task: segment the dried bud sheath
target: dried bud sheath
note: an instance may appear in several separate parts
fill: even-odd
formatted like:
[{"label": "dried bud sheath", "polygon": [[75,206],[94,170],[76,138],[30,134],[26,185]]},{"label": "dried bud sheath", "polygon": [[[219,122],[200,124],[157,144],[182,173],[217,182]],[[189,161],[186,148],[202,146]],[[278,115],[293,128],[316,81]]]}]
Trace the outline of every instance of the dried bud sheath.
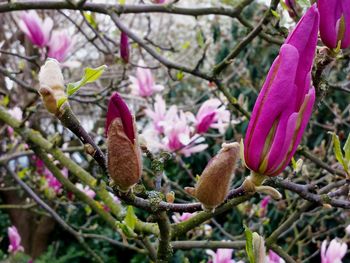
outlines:
[{"label": "dried bud sheath", "polygon": [[236,164],[236,162],[239,156],[239,144],[235,142],[236,143],[223,144],[222,148],[219,152],[207,165],[196,185],[194,189],[188,188],[186,190],[196,197],[202,204],[203,208],[206,210],[212,210],[219,205],[224,201],[228,193]]}]

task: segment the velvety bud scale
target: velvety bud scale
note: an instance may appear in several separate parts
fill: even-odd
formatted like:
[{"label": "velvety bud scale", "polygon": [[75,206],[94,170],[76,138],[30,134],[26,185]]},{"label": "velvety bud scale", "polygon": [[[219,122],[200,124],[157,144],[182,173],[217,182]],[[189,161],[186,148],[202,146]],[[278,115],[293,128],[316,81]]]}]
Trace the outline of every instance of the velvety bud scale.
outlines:
[{"label": "velvety bud scale", "polygon": [[113,93],[109,101],[106,124],[107,144],[107,164],[109,173],[115,185],[122,191],[127,191],[140,180],[142,172],[142,165],[141,152],[137,140],[137,135],[133,117],[123,99],[116,93]]},{"label": "velvety bud scale", "polygon": [[196,197],[202,204],[203,208],[207,210],[211,210],[221,204],[225,199],[228,193],[236,164],[237,160],[239,156],[239,143],[230,143],[228,144],[223,144],[222,148],[215,157],[210,160],[199,179],[194,189],[192,188],[186,188],[186,191],[190,193]]}]

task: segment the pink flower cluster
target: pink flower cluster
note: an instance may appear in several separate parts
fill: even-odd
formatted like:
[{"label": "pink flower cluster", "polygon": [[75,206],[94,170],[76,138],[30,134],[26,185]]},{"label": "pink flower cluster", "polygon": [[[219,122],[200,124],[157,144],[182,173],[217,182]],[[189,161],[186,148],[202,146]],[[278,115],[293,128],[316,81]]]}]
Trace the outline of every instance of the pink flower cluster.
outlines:
[{"label": "pink flower cluster", "polygon": [[8,235],[10,243],[9,247],[8,248],[8,252],[14,254],[20,251],[21,252],[25,251],[24,250],[24,249],[21,245],[21,238],[16,227],[14,226],[8,228]]},{"label": "pink flower cluster", "polygon": [[204,102],[199,109],[196,116],[190,112],[185,112],[181,110],[175,105],[170,106],[168,109],[164,100],[160,95],[156,95],[153,109],[149,108],[145,110],[146,114],[152,121],[152,125],[143,132],[143,136],[149,144],[149,146],[155,150],[160,149],[172,152],[178,152],[188,156],[194,153],[203,151],[207,148],[207,144],[203,143],[204,139],[200,135],[208,131],[209,128],[213,128],[218,129],[220,133],[224,133],[230,120],[230,115],[229,113],[218,99],[210,99]]},{"label": "pink flower cluster", "polygon": [[53,30],[53,23],[52,18],[46,17],[43,21],[39,16],[35,10],[29,10],[31,11],[21,13],[20,19],[18,23],[19,28],[22,30],[27,37],[32,43],[40,48],[48,48],[47,56],[55,59],[59,61],[59,62],[63,62],[66,58],[73,45],[72,37],[68,35],[67,31],[57,30]]},{"label": "pink flower cluster", "polygon": [[[37,158],[35,158],[36,169],[38,174],[43,175],[45,179],[45,186],[50,189],[56,194],[59,194],[61,191],[62,185],[51,172],[52,171],[48,170],[44,163],[41,159]],[[64,168],[61,170],[62,174],[66,177],[68,177],[68,170],[67,168]]]}]

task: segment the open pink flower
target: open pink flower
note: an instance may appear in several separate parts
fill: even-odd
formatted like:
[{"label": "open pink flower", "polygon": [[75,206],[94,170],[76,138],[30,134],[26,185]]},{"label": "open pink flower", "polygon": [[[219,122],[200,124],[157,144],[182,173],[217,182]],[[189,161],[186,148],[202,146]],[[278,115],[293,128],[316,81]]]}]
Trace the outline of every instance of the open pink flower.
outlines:
[{"label": "open pink flower", "polygon": [[154,108],[154,110],[148,109],[145,110],[146,115],[152,119],[155,130],[159,133],[163,133],[164,131],[163,123],[165,119],[166,115],[166,104],[164,100],[160,95],[156,95],[155,100],[155,102],[153,106]]},{"label": "open pink flower", "polygon": [[96,194],[90,187],[86,185],[87,186],[84,186],[80,183],[76,183],[75,185],[78,189],[84,193],[89,197],[93,199],[96,195]]},{"label": "open pink flower", "polygon": [[[237,262],[233,259],[232,258],[233,249],[228,249],[220,248],[216,250],[216,254],[214,251],[210,250],[206,250],[206,252],[210,257],[211,255],[211,260],[208,261],[208,263],[235,263]],[[237,263],[243,263],[242,261],[238,261]]]},{"label": "open pink flower", "polygon": [[164,133],[165,137],[163,138],[165,150],[172,151],[178,151],[186,156],[189,156],[194,153],[203,151],[207,148],[208,144],[197,144],[205,139],[199,138],[198,134],[191,134],[191,128],[187,121],[187,117],[185,113],[181,111],[179,113],[176,106],[171,106],[166,115],[164,123]]},{"label": "open pink flower", "polygon": [[265,263],[285,263],[284,259],[283,259],[277,254],[273,251],[271,250],[270,249],[267,257],[267,262]]},{"label": "open pink flower", "polygon": [[49,48],[48,52],[48,56],[49,58],[53,58],[60,62],[63,62],[66,58],[68,54],[73,46],[74,40],[72,40],[72,38],[67,32],[63,31],[53,31],[51,38],[48,44],[48,48]]},{"label": "open pink flower", "polygon": [[21,17],[21,19],[18,23],[19,27],[25,34],[33,44],[39,47],[44,47],[48,42],[50,38],[50,33],[52,29],[53,25],[53,23],[52,19],[47,17],[43,20],[39,17],[36,11],[32,10],[31,10],[27,12],[23,12],[20,17]]},{"label": "open pink flower", "polygon": [[197,213],[190,213],[184,212],[186,213],[182,213],[181,215],[177,213],[174,213],[176,214],[172,216],[172,218],[175,223],[179,223],[187,220],[194,216]]},{"label": "open pink flower", "polygon": [[300,20],[296,27],[281,47],[279,55],[275,60],[268,74],[262,89],[255,104],[248,127],[244,143],[244,152],[245,162],[249,169],[256,173],[268,176],[275,176],[282,172],[290,161],[296,150],[308,122],[311,116],[313,106],[315,99],[315,90],[311,83],[311,71],[316,48],[319,20],[319,15],[316,5],[313,5]]},{"label": "open pink flower", "polygon": [[347,246],[346,243],[339,242],[335,239],[333,239],[330,243],[328,247],[329,248],[326,248],[327,244],[327,242],[325,239],[322,243],[321,250],[321,263],[340,263],[342,262],[342,258],[346,255],[347,250]]},{"label": "open pink flower", "polygon": [[196,126],[196,130],[198,134],[204,133],[210,128],[214,128],[218,129],[220,133],[224,133],[229,121],[230,116],[229,111],[225,110],[224,106],[220,107],[222,104],[219,99],[209,99],[202,104],[197,113],[195,120]]},{"label": "open pink flower", "polygon": [[138,64],[139,66],[136,71],[136,78],[133,76],[129,76],[130,80],[132,83],[131,87],[133,91],[133,93],[143,97],[151,96],[154,92],[157,92],[162,90],[165,88],[161,85],[156,85],[151,71],[146,65],[143,60],[139,60]]},{"label": "open pink flower", "polygon": [[8,228],[8,235],[10,243],[8,250],[9,253],[13,253],[14,254],[18,252],[19,251],[23,252],[24,250],[24,249],[21,245],[21,238],[16,227],[14,226]]}]

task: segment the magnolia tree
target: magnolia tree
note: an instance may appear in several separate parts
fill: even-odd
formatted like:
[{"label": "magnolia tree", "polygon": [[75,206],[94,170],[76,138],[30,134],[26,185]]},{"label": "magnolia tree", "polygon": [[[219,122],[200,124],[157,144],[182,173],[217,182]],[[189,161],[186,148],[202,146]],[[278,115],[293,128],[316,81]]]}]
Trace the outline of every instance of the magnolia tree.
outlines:
[{"label": "magnolia tree", "polygon": [[225,1],[132,1],[40,0],[12,1],[0,1],[0,139],[0,258],[6,262],[253,262],[349,262],[346,257],[350,235],[349,222],[350,128],[350,0],[278,1],[229,0]]}]

